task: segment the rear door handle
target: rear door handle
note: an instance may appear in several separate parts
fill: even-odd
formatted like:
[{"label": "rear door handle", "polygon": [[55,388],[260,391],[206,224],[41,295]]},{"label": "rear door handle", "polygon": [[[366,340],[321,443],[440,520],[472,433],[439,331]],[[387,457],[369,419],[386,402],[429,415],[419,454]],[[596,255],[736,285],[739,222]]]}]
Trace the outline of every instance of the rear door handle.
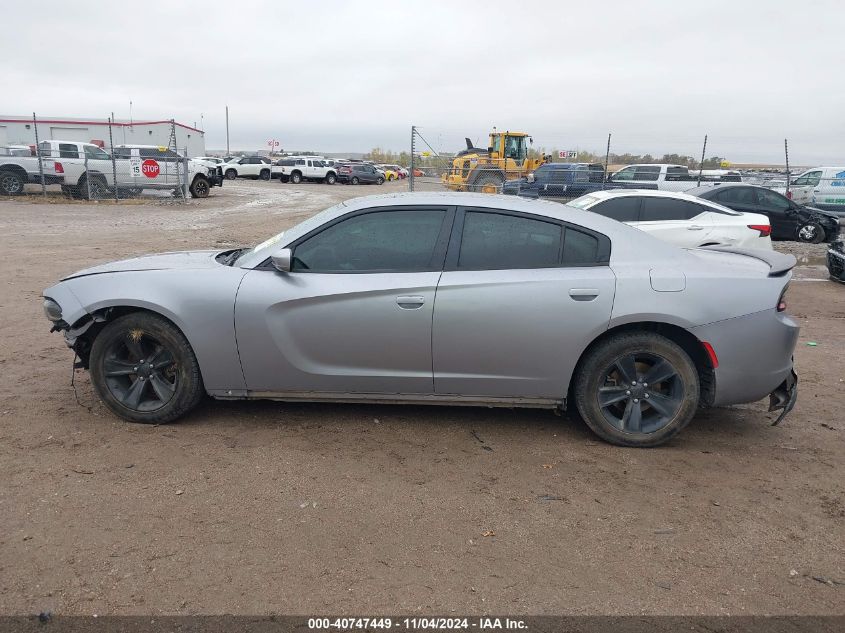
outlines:
[{"label": "rear door handle", "polygon": [[686,228],[688,228],[688,230],[703,230],[704,228],[703,226],[699,225],[690,225]]},{"label": "rear door handle", "polygon": [[569,296],[576,301],[593,301],[600,293],[599,289],[591,288],[573,288],[569,290]]},{"label": "rear door handle", "polygon": [[396,302],[401,309],[417,309],[423,306],[425,302],[425,298],[423,296],[415,295],[405,295],[396,297]]}]

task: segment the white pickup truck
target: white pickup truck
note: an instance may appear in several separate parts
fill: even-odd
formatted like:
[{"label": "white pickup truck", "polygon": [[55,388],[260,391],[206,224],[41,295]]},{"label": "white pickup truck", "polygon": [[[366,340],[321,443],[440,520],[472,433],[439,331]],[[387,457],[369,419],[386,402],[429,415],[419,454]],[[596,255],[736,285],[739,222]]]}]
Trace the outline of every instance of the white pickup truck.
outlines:
[{"label": "white pickup truck", "polygon": [[[41,183],[41,173],[39,169],[39,160],[37,156],[33,156],[31,152],[15,151],[17,147],[12,148],[0,148],[0,195],[17,195],[23,193],[26,183]],[[64,183],[64,176],[56,173],[53,161],[44,159],[42,163],[46,184]]]},{"label": "white pickup truck", "polygon": [[116,189],[118,194],[133,195],[147,189],[173,191],[175,195],[181,193],[182,185],[186,184],[193,198],[207,198],[212,186],[223,184],[220,170],[192,160],[186,160],[164,148],[156,148],[152,146],[119,146],[114,148],[115,158],[113,164],[112,156],[97,145],[79,142],[49,140],[39,143],[39,152],[50,169],[49,173],[63,177],[62,188],[66,193],[83,198],[99,198],[110,197]]},{"label": "white pickup truck", "polygon": [[[698,173],[694,169],[691,173],[687,167],[682,165],[662,164],[636,164],[625,167],[614,173],[608,178],[608,182],[616,188],[656,189],[657,190],[681,192],[698,186]],[[716,182],[702,179],[701,186],[716,185]]]},{"label": "white pickup truck", "polygon": [[325,182],[327,184],[334,184],[337,180],[337,171],[333,165],[328,165],[322,157],[306,157],[298,156],[285,158],[277,161],[281,182],[289,182],[297,184],[304,180]]}]

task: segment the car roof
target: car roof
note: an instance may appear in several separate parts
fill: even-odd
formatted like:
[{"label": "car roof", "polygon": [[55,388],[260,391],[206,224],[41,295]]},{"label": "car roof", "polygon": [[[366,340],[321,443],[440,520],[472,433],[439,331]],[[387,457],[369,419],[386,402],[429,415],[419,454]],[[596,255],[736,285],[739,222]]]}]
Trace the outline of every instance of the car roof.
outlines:
[{"label": "car roof", "polygon": [[586,195],[594,196],[603,199],[630,196],[647,196],[672,198],[690,201],[698,201],[698,198],[685,192],[678,192],[650,189],[609,189],[592,192]]},{"label": "car roof", "polygon": [[[344,201],[317,214],[286,231],[281,241],[256,252],[247,254],[237,264],[242,267],[251,268],[262,263],[274,249],[281,248],[331,220],[354,211],[377,207],[423,206],[427,205],[472,207],[472,208],[522,212],[568,222],[602,233],[610,238],[614,245],[613,249],[624,258],[638,258],[636,249],[642,248],[644,239],[651,254],[658,256],[675,257],[680,249],[626,224],[591,212],[554,202],[507,195],[470,192],[401,192],[360,197]],[[692,198],[700,203],[713,204],[708,201]],[[733,214],[737,213],[728,209]]]},{"label": "car roof", "polygon": [[710,186],[701,186],[689,189],[684,192],[686,194],[697,196],[702,193],[722,190],[728,188],[747,187],[759,189],[772,190],[767,187],[749,183],[737,182],[725,182]]}]

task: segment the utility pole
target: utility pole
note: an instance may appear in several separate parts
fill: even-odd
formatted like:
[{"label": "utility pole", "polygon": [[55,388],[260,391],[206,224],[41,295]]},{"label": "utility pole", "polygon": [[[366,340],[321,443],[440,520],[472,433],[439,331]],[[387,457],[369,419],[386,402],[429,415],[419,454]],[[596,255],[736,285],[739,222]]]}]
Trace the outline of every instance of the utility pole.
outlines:
[{"label": "utility pole", "polygon": [[226,132],[226,155],[229,156],[230,154],[229,131],[229,117],[228,104],[225,108]]},{"label": "utility pole", "polygon": [[703,166],[705,158],[705,155],[708,137],[709,136],[705,135],[704,140],[699,171],[697,186],[700,186],[701,182]]}]

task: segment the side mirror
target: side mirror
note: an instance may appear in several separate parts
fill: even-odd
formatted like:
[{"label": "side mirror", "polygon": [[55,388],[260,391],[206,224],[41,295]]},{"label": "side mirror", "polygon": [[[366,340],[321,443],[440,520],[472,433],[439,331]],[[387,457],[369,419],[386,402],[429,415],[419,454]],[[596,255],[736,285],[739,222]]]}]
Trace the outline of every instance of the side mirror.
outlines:
[{"label": "side mirror", "polygon": [[286,273],[291,271],[292,261],[292,249],[284,248],[279,251],[275,254],[271,256],[271,260],[274,267],[280,272],[284,272]]}]

